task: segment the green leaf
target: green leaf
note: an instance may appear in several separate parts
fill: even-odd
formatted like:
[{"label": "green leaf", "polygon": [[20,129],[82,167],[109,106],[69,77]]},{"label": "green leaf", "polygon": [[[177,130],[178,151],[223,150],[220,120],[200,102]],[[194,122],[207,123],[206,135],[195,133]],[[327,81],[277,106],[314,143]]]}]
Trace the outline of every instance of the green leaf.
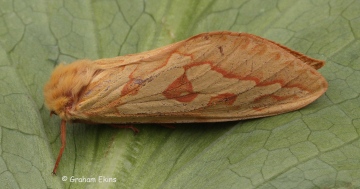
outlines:
[{"label": "green leaf", "polygon": [[[116,1],[49,1],[39,0],[17,1],[0,1],[0,188],[215,188],[360,188],[360,50],[360,1],[295,0],[279,1],[243,0],[235,1],[229,0],[199,1],[185,0],[165,1],[159,0],[137,1],[120,0]],[[315,102],[300,110],[276,116],[237,122],[181,124],[172,129],[155,125],[139,125],[140,133],[136,135],[130,130],[119,129],[101,125],[67,124],[67,145],[60,163],[57,176],[52,176],[51,172],[60,147],[60,120],[57,116],[49,117],[49,111],[44,107],[42,90],[54,67],[61,62],[71,62],[77,59],[95,59],[135,53],[160,47],[192,36],[196,34],[216,30],[226,30],[252,33],[275,41],[315,58],[326,60],[327,64],[320,71],[329,82],[329,90]],[[79,182],[88,179],[95,178],[95,182]]]}]

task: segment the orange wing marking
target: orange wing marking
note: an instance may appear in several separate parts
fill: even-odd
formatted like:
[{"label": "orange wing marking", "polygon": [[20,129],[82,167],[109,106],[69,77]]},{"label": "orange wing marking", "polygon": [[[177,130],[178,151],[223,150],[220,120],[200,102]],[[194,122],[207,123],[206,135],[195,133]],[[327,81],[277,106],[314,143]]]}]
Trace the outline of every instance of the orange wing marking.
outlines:
[{"label": "orange wing marking", "polygon": [[166,98],[170,99],[174,99],[180,102],[190,102],[196,98],[198,94],[196,93],[194,93],[192,85],[185,74],[184,74],[178,78],[172,83],[168,86],[166,90],[162,93]]}]

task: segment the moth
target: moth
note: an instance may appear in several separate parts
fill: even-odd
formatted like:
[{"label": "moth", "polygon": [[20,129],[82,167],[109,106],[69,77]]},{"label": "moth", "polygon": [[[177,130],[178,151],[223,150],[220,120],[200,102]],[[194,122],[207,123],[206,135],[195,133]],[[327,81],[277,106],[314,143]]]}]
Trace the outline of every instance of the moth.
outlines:
[{"label": "moth", "polygon": [[66,122],[102,123],[111,124],[162,123],[219,122],[248,119],[275,115],[299,109],[319,98],[328,88],[327,80],[316,70],[325,65],[324,61],[311,58],[277,43],[252,34],[221,31],[198,34],[188,39],[153,50],[136,54],[96,60],[79,60],[67,65],[61,64],[56,67],[44,88],[45,104],[53,114],[58,115],[61,119],[61,148],[53,170],[55,175],[65,146]]}]

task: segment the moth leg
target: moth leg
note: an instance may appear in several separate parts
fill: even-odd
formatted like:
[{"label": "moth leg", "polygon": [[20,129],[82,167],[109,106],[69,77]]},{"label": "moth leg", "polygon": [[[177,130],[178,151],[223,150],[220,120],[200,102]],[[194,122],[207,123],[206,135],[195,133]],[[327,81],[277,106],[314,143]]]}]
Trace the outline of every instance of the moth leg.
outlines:
[{"label": "moth leg", "polygon": [[140,132],[139,129],[138,129],[132,125],[116,125],[112,124],[111,126],[116,128],[125,129],[132,129],[135,134],[139,133]]},{"label": "moth leg", "polygon": [[52,175],[56,175],[57,168],[59,164],[64,150],[66,145],[66,122],[67,121],[63,120],[61,122],[61,136],[60,134],[61,142],[61,147],[55,164],[54,168],[52,172]]}]

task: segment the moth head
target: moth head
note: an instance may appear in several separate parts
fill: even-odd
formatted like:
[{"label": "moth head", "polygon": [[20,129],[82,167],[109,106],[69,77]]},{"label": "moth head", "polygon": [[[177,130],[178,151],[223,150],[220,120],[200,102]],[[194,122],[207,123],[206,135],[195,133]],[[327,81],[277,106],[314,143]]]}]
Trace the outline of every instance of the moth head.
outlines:
[{"label": "moth head", "polygon": [[91,81],[92,78],[96,71],[96,67],[92,64],[90,60],[80,60],[71,64],[65,65],[66,64],[61,64],[55,68],[49,80],[45,85],[44,90],[45,104],[52,114],[58,115],[61,119],[66,120],[77,119],[72,117],[72,111],[76,108],[75,106],[83,92]]}]

